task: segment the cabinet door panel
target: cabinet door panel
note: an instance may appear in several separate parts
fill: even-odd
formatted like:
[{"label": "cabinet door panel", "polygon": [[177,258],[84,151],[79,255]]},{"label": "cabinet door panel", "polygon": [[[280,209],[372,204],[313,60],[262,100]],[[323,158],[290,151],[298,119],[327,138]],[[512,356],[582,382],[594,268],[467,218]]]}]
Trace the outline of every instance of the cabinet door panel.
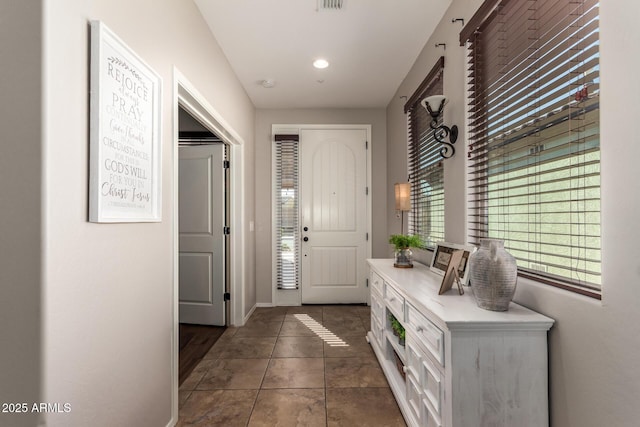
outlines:
[{"label": "cabinet door panel", "polygon": [[378,346],[381,347],[382,343],[382,327],[380,323],[378,322],[374,316],[372,316],[371,319],[371,330]]},{"label": "cabinet door panel", "polygon": [[413,341],[410,336],[406,341],[406,346],[405,346],[407,358],[407,365],[409,369],[416,379],[420,380],[421,366],[421,359],[422,357],[421,352],[416,344],[415,345]]},{"label": "cabinet door panel", "polygon": [[434,365],[430,362],[428,358],[424,357],[421,361],[420,368],[421,372],[420,374],[421,382],[425,398],[430,402],[435,412],[439,416],[441,416],[441,412],[443,396],[443,391],[440,371],[436,369]]},{"label": "cabinet door panel", "polygon": [[426,399],[421,399],[422,413],[422,426],[427,427],[443,427],[438,417],[432,412]]},{"label": "cabinet door panel", "polygon": [[406,379],[406,385],[407,401],[411,410],[413,414],[418,420],[420,422],[422,413],[421,406],[421,397],[420,388],[417,382],[414,378],[411,372],[407,372]]},{"label": "cabinet door panel", "polygon": [[382,301],[382,297],[372,290],[371,295],[371,313],[372,317],[375,317],[378,322],[382,324],[384,320],[384,307]]}]

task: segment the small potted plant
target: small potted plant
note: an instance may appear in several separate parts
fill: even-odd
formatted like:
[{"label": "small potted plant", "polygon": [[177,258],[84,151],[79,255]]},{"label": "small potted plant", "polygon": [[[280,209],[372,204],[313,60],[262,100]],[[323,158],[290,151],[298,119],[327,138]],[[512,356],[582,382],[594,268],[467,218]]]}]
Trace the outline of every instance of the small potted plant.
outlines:
[{"label": "small potted plant", "polygon": [[390,324],[394,334],[398,337],[399,344],[402,346],[406,345],[405,344],[405,329],[399,321],[391,314],[389,314],[389,318]]},{"label": "small potted plant", "polygon": [[417,235],[412,235],[396,234],[390,236],[389,243],[393,244],[395,248],[395,258],[394,267],[401,268],[412,268],[413,266],[412,262],[413,254],[410,248],[421,247],[423,244],[422,239]]}]

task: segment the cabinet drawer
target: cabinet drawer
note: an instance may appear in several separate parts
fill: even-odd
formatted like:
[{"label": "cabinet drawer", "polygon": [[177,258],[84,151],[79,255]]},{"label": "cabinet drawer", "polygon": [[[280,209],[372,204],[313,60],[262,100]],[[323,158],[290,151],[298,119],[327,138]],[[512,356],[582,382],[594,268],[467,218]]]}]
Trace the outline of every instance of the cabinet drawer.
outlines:
[{"label": "cabinet drawer", "polygon": [[426,348],[440,365],[444,366],[444,334],[439,328],[424,316],[414,307],[410,304],[407,305],[407,322],[409,323],[411,332]]},{"label": "cabinet drawer", "polygon": [[375,271],[371,270],[370,273],[370,287],[375,290],[381,295],[383,294],[383,281],[382,279]]},{"label": "cabinet drawer", "polygon": [[428,400],[435,414],[441,417],[441,412],[443,397],[443,391],[441,378],[442,378],[440,371],[433,365],[427,357],[421,359],[420,368],[420,379],[425,400]]},{"label": "cabinet drawer", "polygon": [[380,324],[383,324],[384,318],[384,307],[382,301],[382,297],[376,292],[372,290],[371,295],[371,313],[372,317],[375,317]]},{"label": "cabinet drawer", "polygon": [[405,318],[404,313],[404,304],[405,300],[394,288],[387,283],[385,283],[385,290],[384,299],[387,306],[393,313],[400,322],[404,322]]}]

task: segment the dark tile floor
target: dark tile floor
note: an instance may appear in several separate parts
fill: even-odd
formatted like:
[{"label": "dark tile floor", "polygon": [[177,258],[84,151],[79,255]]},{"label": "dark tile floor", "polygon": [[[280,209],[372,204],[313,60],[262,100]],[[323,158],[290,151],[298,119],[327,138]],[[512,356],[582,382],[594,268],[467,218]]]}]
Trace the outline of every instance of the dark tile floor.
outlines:
[{"label": "dark tile floor", "polygon": [[221,426],[406,426],[383,373],[365,337],[370,324],[370,309],[364,306],[305,306],[293,307],[258,308],[244,327],[229,327],[180,387],[180,417],[178,425]]}]

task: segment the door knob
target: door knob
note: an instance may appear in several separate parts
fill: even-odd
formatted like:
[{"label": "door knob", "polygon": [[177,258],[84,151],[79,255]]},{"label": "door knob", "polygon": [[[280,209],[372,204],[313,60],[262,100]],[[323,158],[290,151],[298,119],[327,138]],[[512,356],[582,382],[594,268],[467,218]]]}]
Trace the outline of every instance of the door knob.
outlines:
[{"label": "door knob", "polygon": [[303,241],[307,242],[309,239],[309,238],[305,236],[303,239]]}]

